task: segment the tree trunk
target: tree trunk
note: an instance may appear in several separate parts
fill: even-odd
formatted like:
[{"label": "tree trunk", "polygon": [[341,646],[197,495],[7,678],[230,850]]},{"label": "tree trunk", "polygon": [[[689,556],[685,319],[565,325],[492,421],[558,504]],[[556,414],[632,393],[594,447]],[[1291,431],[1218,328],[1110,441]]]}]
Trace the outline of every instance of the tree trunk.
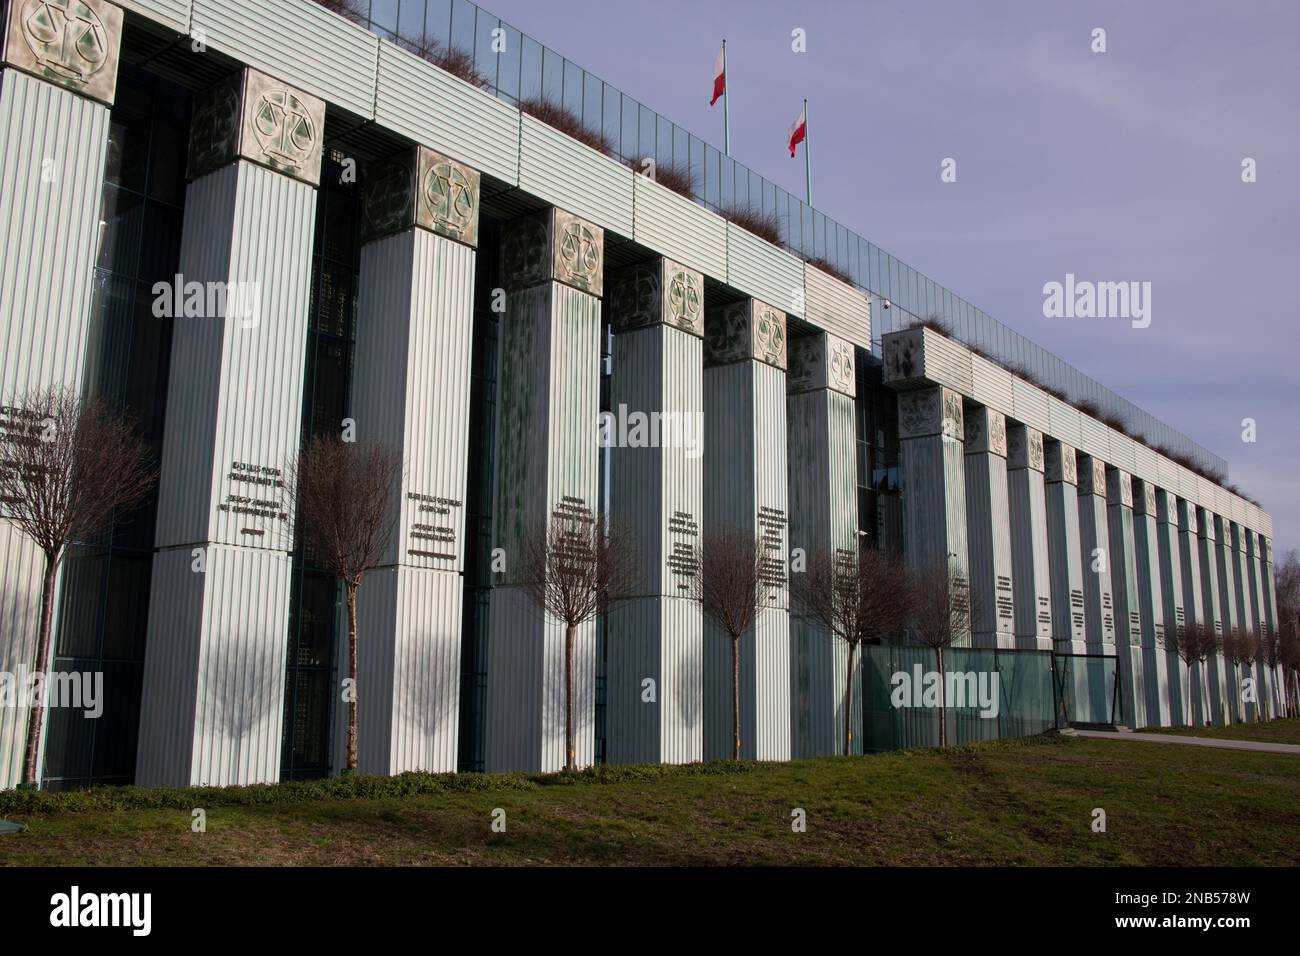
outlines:
[{"label": "tree trunk", "polygon": [[358,585],[349,581],[345,587],[348,622],[349,664],[349,677],[352,682],[352,698],[349,702],[348,719],[348,733],[346,767],[348,771],[356,771],[358,766],[357,754],[358,746],[358,697],[357,676],[358,671],[357,636],[357,620],[356,605]]},{"label": "tree trunk", "polygon": [[565,691],[566,711],[565,722],[566,770],[576,770],[576,757],[574,727],[574,701],[573,678],[576,626],[570,623],[566,625],[565,640]]},{"label": "tree trunk", "polygon": [[[49,664],[54,596],[58,569],[58,559],[46,555],[35,669],[44,673]],[[23,784],[36,785],[38,781],[38,760],[45,707],[45,698],[49,692],[50,685],[47,674],[43,683],[44,691],[39,702],[33,701],[29,715],[23,775]]]},{"label": "tree trunk", "polygon": [[731,646],[732,679],[733,759],[738,761],[741,757],[741,749],[739,683],[739,649],[740,635],[732,635]]},{"label": "tree trunk", "polygon": [[943,649],[940,645],[936,650],[938,670],[940,703],[939,714],[939,747],[946,746],[946,714],[945,685],[943,663]]},{"label": "tree trunk", "polygon": [[855,647],[854,643],[848,643],[848,661],[846,675],[846,681],[844,701],[844,747],[843,756],[851,756],[852,737],[851,733],[852,725],[851,721],[853,676],[853,666]]}]

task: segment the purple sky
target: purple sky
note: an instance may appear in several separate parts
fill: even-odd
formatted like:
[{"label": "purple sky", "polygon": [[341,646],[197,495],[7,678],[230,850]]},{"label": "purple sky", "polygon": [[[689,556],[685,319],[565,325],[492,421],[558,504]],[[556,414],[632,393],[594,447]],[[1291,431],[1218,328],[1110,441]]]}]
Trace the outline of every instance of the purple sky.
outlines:
[{"label": "purple sky", "polygon": [[[785,152],[785,134],[805,95],[810,101],[815,199],[817,207],[1227,459],[1232,479],[1273,514],[1276,554],[1300,545],[1300,494],[1294,470],[1300,434],[1295,322],[1300,254],[1300,5],[1290,0],[1153,0],[1070,4],[1025,0],[854,2],[741,0],[483,0],[484,8],[721,148],[722,107],[708,108],[712,67],[721,37],[728,39],[733,157],[798,195],[803,190],[803,162]],[[1042,313],[1044,282],[1063,281],[1067,272],[1083,280],[1152,282],[1152,323],[1144,330],[1117,319],[1046,319]],[[957,183],[940,182],[940,162],[957,159]],[[1107,53],[1089,50],[1095,26],[1107,30]],[[1244,157],[1257,160],[1258,182],[1240,181]],[[791,52],[791,30],[806,30],[807,54]],[[1257,442],[1243,443],[1241,421],[1257,420]]]}]

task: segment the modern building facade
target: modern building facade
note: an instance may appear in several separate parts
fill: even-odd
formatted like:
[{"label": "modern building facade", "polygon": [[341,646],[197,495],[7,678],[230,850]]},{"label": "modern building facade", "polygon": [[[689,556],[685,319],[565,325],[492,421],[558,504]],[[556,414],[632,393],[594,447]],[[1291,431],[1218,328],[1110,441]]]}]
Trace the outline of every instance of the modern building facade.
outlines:
[{"label": "modern building facade", "polygon": [[[789,601],[791,556],[874,546],[898,551],[917,567],[944,560],[976,598],[969,645],[1072,657],[1073,693],[1099,714],[1118,692],[1123,722],[1139,727],[1242,718],[1234,676],[1220,659],[1190,670],[1160,642],[1165,630],[1194,619],[1240,630],[1275,627],[1271,519],[1258,507],[1169,457],[1224,471],[1221,460],[851,232],[464,0],[361,0],[350,19],[309,0],[8,0],[0,84],[0,325],[2,401],[50,384],[103,396],[131,410],[159,454],[156,496],[102,540],[80,543],[61,570],[53,660],[34,663],[41,559],[8,522],[0,522],[0,667],[103,672],[104,715],[49,710],[42,759],[44,785],[249,783],[329,774],[340,767],[342,651],[338,586],[303,550],[284,502],[283,477],[303,441],[346,428],[404,451],[393,546],[361,588],[360,743],[362,771],[555,770],[564,762],[563,629],[524,601],[508,558],[527,530],[551,515],[612,514],[635,529],[641,570],[638,598],[579,633],[576,658],[578,762],[690,762],[730,752],[730,663],[726,641],[687,596],[695,543],[710,529],[741,527],[767,543],[776,598],[741,642],[741,708],[745,756],[781,760],[842,749],[845,651]],[[699,442],[601,446],[599,416],[655,412]],[[606,155],[543,123],[517,105],[538,95],[557,99],[615,143]],[[27,712],[0,708],[0,786],[19,780]],[[625,165],[644,156],[688,165],[698,178],[694,197],[678,195]],[[450,74],[409,49],[425,36],[469,55],[481,83]],[[787,247],[760,239],[719,214],[739,205],[779,215]],[[1152,446],[1079,409],[1087,401],[1126,419]],[[1283,687],[1259,666],[1271,714],[1281,712]],[[933,314],[956,334],[918,325]]]}]

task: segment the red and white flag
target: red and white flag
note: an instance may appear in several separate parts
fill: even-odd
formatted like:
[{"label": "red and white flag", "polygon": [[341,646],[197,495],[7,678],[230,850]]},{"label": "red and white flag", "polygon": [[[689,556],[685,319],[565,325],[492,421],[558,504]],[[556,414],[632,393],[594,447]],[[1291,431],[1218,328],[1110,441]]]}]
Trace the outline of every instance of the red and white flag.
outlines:
[{"label": "red and white flag", "polygon": [[805,140],[806,136],[806,105],[791,126],[789,132],[789,140],[788,144],[791,158],[795,158],[797,145]]},{"label": "red and white flag", "polygon": [[710,102],[710,106],[714,105],[720,97],[724,95],[726,88],[725,65],[725,47],[720,50],[715,63],[713,87],[713,94]]}]

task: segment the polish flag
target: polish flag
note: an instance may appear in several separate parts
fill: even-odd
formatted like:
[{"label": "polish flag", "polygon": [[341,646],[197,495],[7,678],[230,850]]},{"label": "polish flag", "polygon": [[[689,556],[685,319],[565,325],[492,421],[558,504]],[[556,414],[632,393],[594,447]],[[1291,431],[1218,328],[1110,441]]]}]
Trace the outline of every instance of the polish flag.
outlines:
[{"label": "polish flag", "polygon": [[804,107],[799,115],[791,126],[789,132],[789,147],[791,158],[796,157],[796,148],[799,143],[804,142],[806,135],[806,107]]},{"label": "polish flag", "polygon": [[715,62],[713,94],[710,106],[714,105],[719,98],[725,93],[726,85],[725,69],[724,65],[725,57],[725,52],[721,48]]}]

